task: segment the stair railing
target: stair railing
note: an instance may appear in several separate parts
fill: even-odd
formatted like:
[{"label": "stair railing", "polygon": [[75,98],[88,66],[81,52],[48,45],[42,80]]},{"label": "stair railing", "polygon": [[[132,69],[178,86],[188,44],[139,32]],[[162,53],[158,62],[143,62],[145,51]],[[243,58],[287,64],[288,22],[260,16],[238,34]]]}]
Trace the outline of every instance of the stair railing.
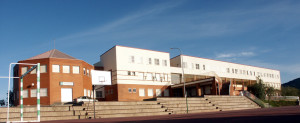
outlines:
[{"label": "stair railing", "polygon": [[244,96],[251,100],[261,107],[264,108],[269,108],[270,106],[265,103],[261,100],[251,93],[247,91],[242,91],[243,95]]}]

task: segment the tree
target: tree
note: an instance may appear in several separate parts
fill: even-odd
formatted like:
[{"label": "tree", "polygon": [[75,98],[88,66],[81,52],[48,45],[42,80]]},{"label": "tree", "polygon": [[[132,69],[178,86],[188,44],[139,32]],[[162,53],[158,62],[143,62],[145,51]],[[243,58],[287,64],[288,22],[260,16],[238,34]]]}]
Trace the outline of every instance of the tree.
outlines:
[{"label": "tree", "polygon": [[[14,106],[14,100],[15,102],[14,98],[14,94],[13,91],[10,91],[9,97],[9,101],[10,105],[9,103],[10,106]],[[6,99],[7,101],[7,98]]]},{"label": "tree", "polygon": [[300,90],[294,87],[283,87],[282,86],[281,91],[282,96],[300,96]]},{"label": "tree", "polygon": [[250,92],[256,96],[258,98],[262,100],[266,99],[265,98],[266,93],[265,88],[265,87],[262,80],[260,78],[256,78],[258,79],[258,82],[252,85],[251,85],[248,87]]},{"label": "tree", "polygon": [[265,88],[266,92],[267,97],[268,95],[268,100],[270,100],[270,97],[274,95],[275,91],[276,90],[272,87],[267,87]]}]

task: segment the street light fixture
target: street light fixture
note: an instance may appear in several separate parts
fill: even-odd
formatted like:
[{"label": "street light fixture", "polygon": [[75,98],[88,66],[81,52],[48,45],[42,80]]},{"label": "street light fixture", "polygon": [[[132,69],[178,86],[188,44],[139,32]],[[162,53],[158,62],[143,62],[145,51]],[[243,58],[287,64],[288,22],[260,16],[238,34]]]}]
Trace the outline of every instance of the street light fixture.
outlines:
[{"label": "street light fixture", "polygon": [[187,97],[185,84],[184,77],[184,73],[183,60],[182,50],[179,48],[169,48],[172,49],[176,49],[180,51],[181,62],[182,74],[182,78],[181,76],[184,87],[184,96],[186,100],[187,112],[188,114],[188,108]]}]

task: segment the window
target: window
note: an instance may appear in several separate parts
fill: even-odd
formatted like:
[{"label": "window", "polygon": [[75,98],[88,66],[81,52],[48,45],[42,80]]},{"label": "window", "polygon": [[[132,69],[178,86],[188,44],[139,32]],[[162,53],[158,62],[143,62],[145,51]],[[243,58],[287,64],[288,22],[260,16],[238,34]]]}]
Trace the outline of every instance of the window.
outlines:
[{"label": "window", "polygon": [[21,73],[22,75],[28,71],[28,67],[22,67],[21,69]]},{"label": "window", "polygon": [[[36,74],[37,73],[37,69],[35,69],[31,71],[31,74]],[[32,68],[32,67],[31,66],[31,68]]]},{"label": "window", "polygon": [[156,81],[161,81],[160,76],[160,74],[155,74]]},{"label": "window", "polygon": [[84,75],[86,75],[86,68],[83,68]]},{"label": "window", "polygon": [[152,73],[147,73],[146,80],[153,80],[152,75]]},{"label": "window", "polygon": [[139,71],[138,76],[140,80],[144,80],[145,78],[144,77],[144,73],[140,72]]},{"label": "window", "polygon": [[70,73],[70,66],[68,66],[64,65],[63,68],[63,73]]},{"label": "window", "polygon": [[52,65],[52,72],[59,73],[60,71],[60,66],[58,65]]},{"label": "window", "polygon": [[168,74],[165,74],[164,77],[164,81],[168,81]]},{"label": "window", "polygon": [[164,92],[164,96],[167,97],[169,96],[169,89],[165,89]]},{"label": "window", "polygon": [[133,88],[133,93],[136,93],[136,88]]},{"label": "window", "polygon": [[205,65],[203,65],[203,70],[206,70]]},{"label": "window", "polygon": [[31,97],[37,97],[37,93],[36,89],[31,89],[31,91],[30,92],[32,93],[30,93]]},{"label": "window", "polygon": [[91,97],[90,96],[90,90],[87,90],[87,96]]},{"label": "window", "polygon": [[232,73],[234,73],[234,69],[232,67]]},{"label": "window", "polygon": [[230,73],[230,68],[225,69],[227,70],[227,73]]},{"label": "window", "polygon": [[144,88],[140,88],[139,91],[139,96],[145,96],[145,89]]},{"label": "window", "polygon": [[241,71],[243,70],[238,70],[240,71],[240,74],[244,73]]},{"label": "window", "polygon": [[135,60],[134,56],[130,56],[129,59],[129,63],[134,63],[135,61]]},{"label": "window", "polygon": [[87,69],[87,76],[89,76],[89,71],[91,70]]},{"label": "window", "polygon": [[148,89],[148,96],[153,97],[153,89]]},{"label": "window", "polygon": [[47,65],[41,65],[40,68],[40,73],[47,73]]},{"label": "window", "polygon": [[96,91],[96,98],[103,98],[103,92],[101,91]]},{"label": "window", "polygon": [[161,89],[156,89],[156,96],[159,97],[161,96]]},{"label": "window", "polygon": [[200,69],[200,65],[198,64],[196,64],[196,69]]},{"label": "window", "polygon": [[155,63],[155,65],[159,65],[159,59],[154,59]]},{"label": "window", "polygon": [[84,89],[84,96],[87,96],[87,91],[88,90]]},{"label": "window", "polygon": [[40,96],[42,97],[46,97],[47,95],[47,88],[41,88],[40,91]]},{"label": "window", "polygon": [[128,70],[127,75],[131,76],[135,76],[135,72],[131,71],[129,71]]},{"label": "window", "polygon": [[131,93],[132,92],[131,88],[128,88],[128,92]]},{"label": "window", "polygon": [[23,90],[23,98],[28,98],[28,90]]},{"label": "window", "polygon": [[243,72],[244,76],[246,73],[244,69]]},{"label": "window", "polygon": [[80,67],[78,66],[73,66],[73,74],[79,74],[80,72]]},{"label": "window", "polygon": [[152,63],[152,59],[150,58],[148,58],[148,64],[151,65]]},{"label": "window", "polygon": [[195,65],[194,67],[194,63],[191,63],[192,69],[194,69]]},{"label": "window", "polygon": [[239,73],[238,72],[238,69],[235,69],[235,74]]},{"label": "window", "polygon": [[163,60],[163,65],[166,66],[167,66],[167,60]]}]

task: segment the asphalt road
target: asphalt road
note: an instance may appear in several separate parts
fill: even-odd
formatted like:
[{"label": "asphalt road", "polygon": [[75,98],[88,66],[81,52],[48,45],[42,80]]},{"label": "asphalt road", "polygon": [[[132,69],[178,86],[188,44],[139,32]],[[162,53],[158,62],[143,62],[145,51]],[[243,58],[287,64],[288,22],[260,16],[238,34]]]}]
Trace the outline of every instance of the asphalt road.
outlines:
[{"label": "asphalt road", "polygon": [[76,120],[53,121],[44,121],[43,123],[57,122],[58,123],[88,122],[92,123],[93,122],[135,122],[158,123],[170,123],[168,122],[176,123],[183,122],[188,123],[193,122],[212,123],[210,122],[232,123],[261,123],[259,122],[268,123],[300,123],[300,106],[289,106],[287,107],[270,108],[258,109],[245,110],[231,111],[214,112],[204,113],[197,113],[189,114],[171,115],[152,116],[140,117],[136,117],[114,118],[104,118],[98,119]]}]

